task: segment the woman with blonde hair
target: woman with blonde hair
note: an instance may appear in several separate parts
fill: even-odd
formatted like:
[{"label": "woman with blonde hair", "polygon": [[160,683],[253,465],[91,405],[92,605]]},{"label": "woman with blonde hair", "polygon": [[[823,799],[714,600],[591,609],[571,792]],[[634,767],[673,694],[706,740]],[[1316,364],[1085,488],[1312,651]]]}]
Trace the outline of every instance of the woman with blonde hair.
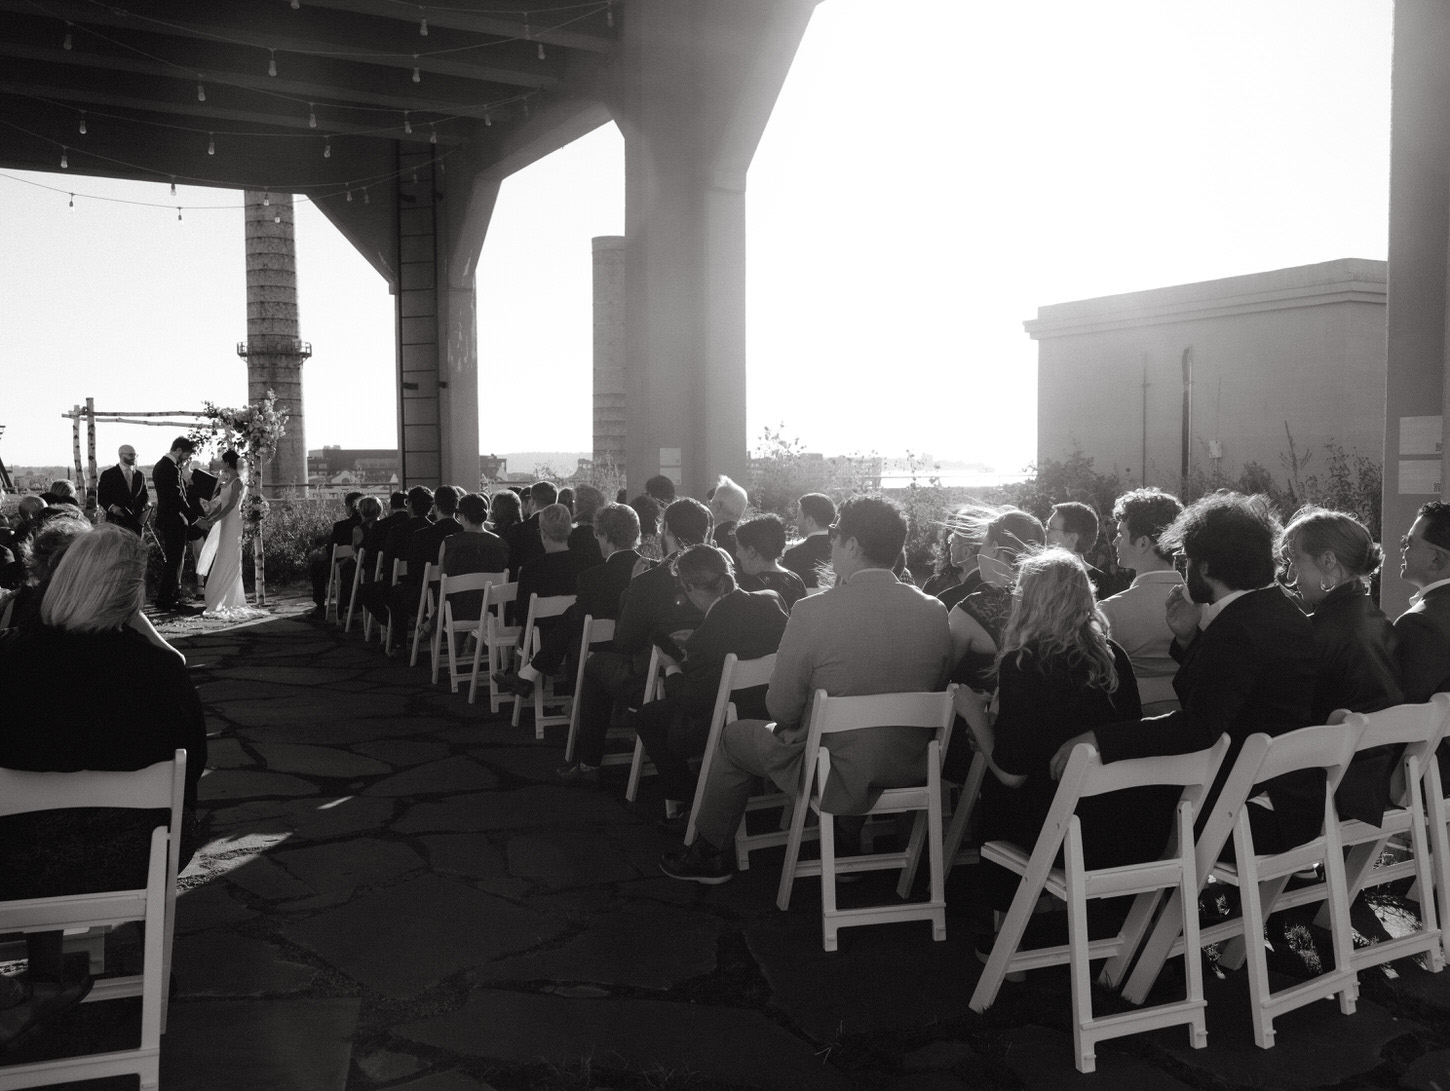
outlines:
[{"label": "woman with blonde hair", "polygon": [[[1019,558],[1011,608],[996,657],[996,694],[990,710],[985,696],[966,687],[957,688],[956,708],[967,724],[975,747],[986,755],[992,774],[983,785],[981,807],[984,839],[1007,839],[1031,850],[1057,790],[1048,768],[1053,755],[1064,742],[1090,727],[1140,717],[1141,708],[1131,664],[1125,652],[1111,640],[1084,563],[1079,556],[1059,547]],[[1119,855],[1131,823],[1084,821],[1085,848],[1090,862]],[[995,909],[1007,909],[1016,884],[998,881],[1009,874],[999,870],[989,889]],[[1157,850],[1168,832],[1166,813]]]}]

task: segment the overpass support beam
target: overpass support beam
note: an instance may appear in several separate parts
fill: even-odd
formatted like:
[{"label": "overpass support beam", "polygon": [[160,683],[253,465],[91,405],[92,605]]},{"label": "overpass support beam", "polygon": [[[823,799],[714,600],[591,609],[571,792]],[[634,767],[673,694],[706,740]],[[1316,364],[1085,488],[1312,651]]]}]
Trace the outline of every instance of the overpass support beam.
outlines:
[{"label": "overpass support beam", "polygon": [[744,481],[747,469],[745,310],[745,195],[747,170],[814,7],[814,0],[739,0],[726,4],[682,4],[675,0],[635,0],[624,14],[620,52],[614,62],[607,102],[626,139],[626,254],[625,319],[627,472],[631,490],[640,491],[646,478],[663,471],[687,494],[701,496],[720,472]]}]

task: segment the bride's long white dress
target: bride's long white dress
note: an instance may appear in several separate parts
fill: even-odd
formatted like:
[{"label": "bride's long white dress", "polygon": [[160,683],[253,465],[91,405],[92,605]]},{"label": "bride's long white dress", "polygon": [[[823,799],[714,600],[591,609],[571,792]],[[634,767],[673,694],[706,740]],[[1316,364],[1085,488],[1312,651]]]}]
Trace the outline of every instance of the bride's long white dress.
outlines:
[{"label": "bride's long white dress", "polygon": [[[263,617],[265,612],[248,606],[242,580],[242,516],[247,494],[246,486],[239,480],[234,480],[226,487],[238,489],[237,502],[223,518],[212,526],[197,563],[198,572],[206,576],[204,617],[236,620]],[[225,504],[228,495],[224,492],[216,503]]]}]

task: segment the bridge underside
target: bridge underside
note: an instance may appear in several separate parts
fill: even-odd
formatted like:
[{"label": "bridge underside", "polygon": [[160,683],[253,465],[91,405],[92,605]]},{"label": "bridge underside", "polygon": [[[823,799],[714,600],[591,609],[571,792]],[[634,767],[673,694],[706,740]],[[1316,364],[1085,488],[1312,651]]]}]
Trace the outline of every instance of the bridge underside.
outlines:
[{"label": "bridge underside", "polygon": [[636,487],[665,465],[687,491],[701,491],[717,473],[745,474],[745,178],[757,144],[816,0],[738,0],[700,5],[670,0],[609,0],[569,7],[512,0],[509,11],[463,11],[378,0],[135,0],[123,9],[79,0],[0,0],[6,31],[0,38],[0,166],[71,173],[300,194],[313,201],[388,282],[396,298],[396,380],[403,479],[409,484],[478,481],[480,366],[518,381],[476,325],[475,272],[502,179],[612,119],[626,140],[626,256],[625,329],[628,476]]}]

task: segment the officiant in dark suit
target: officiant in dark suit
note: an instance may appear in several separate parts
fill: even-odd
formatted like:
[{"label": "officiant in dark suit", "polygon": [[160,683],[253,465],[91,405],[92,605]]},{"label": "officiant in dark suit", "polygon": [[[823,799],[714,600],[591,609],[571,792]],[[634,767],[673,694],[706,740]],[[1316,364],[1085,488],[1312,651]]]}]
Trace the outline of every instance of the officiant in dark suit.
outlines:
[{"label": "officiant in dark suit", "polygon": [[119,524],[137,535],[141,534],[144,515],[150,504],[145,475],[136,467],[136,452],[131,445],[122,445],[118,451],[118,464],[103,471],[98,481],[98,501],[109,522]]},{"label": "officiant in dark suit", "polygon": [[155,528],[164,556],[164,565],[155,600],[158,608],[183,612],[196,612],[178,601],[178,590],[191,520],[188,500],[182,478],[182,470],[195,451],[195,443],[183,435],[175,439],[169,451],[155,463],[152,475],[157,494]]}]

